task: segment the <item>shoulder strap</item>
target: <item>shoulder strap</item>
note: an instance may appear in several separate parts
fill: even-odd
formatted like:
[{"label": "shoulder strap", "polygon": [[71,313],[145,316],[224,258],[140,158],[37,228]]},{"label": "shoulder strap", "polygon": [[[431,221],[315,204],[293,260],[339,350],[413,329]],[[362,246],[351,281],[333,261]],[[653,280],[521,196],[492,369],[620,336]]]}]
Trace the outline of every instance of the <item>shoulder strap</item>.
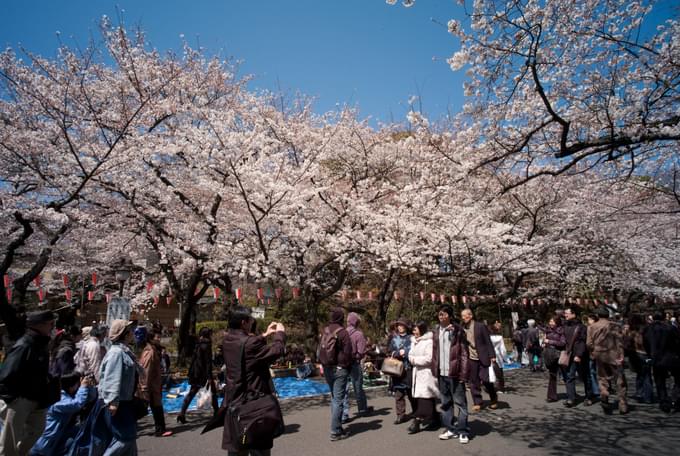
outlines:
[{"label": "shoulder strap", "polygon": [[570,355],[572,353],[574,344],[577,337],[580,329],[580,325],[578,323],[570,340],[567,347],[567,351]]}]

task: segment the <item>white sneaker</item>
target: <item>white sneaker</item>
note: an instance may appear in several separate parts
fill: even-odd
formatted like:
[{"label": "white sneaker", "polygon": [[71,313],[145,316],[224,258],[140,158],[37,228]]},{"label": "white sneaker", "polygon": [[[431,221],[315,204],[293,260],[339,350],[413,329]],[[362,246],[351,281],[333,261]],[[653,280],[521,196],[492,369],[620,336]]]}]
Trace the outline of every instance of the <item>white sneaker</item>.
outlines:
[{"label": "white sneaker", "polygon": [[469,437],[466,435],[460,435],[459,438],[459,442],[462,444],[467,444],[469,441]]},{"label": "white sneaker", "polygon": [[438,436],[439,439],[442,440],[447,440],[458,437],[457,434],[454,433],[449,430],[446,431]]}]

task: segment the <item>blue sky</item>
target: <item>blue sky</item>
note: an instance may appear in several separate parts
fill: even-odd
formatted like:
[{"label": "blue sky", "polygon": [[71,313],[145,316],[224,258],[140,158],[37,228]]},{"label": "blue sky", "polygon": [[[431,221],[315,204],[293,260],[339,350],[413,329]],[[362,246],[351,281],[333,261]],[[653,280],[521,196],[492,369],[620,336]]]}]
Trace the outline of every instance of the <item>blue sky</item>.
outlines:
[{"label": "blue sky", "polygon": [[20,45],[29,51],[46,56],[54,56],[59,43],[55,32],[59,31],[64,44],[85,46],[91,33],[97,36],[99,19],[105,14],[116,20],[118,6],[127,27],[141,26],[153,46],[162,50],[180,47],[182,33],[192,46],[198,42],[210,53],[242,60],[241,73],[255,76],[251,88],[281,89],[291,95],[298,91],[314,98],[317,112],[324,112],[346,104],[358,107],[362,118],[371,116],[374,121],[403,121],[408,110],[408,98],[420,94],[424,111],[435,117],[459,110],[462,103],[462,73],[453,73],[445,61],[458,47],[458,42],[447,33],[445,25],[450,18],[462,16],[462,7],[452,0],[418,0],[413,8],[386,5],[385,0],[193,0],[137,1],[117,0],[3,0],[0,22],[0,46],[16,48]]},{"label": "blue sky", "polygon": [[[116,20],[121,9],[123,20],[128,27],[141,26],[153,46],[161,50],[178,49],[181,45],[181,33],[194,47],[198,42],[208,53],[242,60],[241,73],[255,76],[251,88],[280,89],[292,97],[297,91],[315,98],[316,111],[321,113],[346,104],[358,107],[362,118],[371,117],[374,125],[379,121],[402,122],[408,110],[408,99],[413,95],[420,96],[423,111],[433,119],[459,111],[463,101],[462,92],[463,72],[452,73],[445,60],[459,48],[458,41],[447,33],[445,24],[452,18],[463,19],[463,9],[456,0],[418,0],[412,8],[386,5],[385,0],[164,0],[0,0],[0,46],[26,49],[44,56],[54,56],[59,43],[56,31],[66,45],[86,45],[91,34],[98,37],[98,23],[104,14]],[[659,0],[656,21],[678,14],[673,0]]]}]

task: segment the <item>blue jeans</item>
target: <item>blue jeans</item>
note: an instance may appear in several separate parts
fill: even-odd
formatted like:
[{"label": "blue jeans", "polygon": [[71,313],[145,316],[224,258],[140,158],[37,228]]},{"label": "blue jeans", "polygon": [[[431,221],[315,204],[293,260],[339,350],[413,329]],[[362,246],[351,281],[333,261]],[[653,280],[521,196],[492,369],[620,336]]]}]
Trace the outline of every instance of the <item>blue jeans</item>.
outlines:
[{"label": "blue jeans", "polygon": [[589,364],[589,370],[592,392],[593,396],[600,396],[599,384],[598,383],[596,364],[595,360],[591,358]]},{"label": "blue jeans", "polygon": [[111,429],[113,438],[109,445],[105,451],[103,456],[137,456],[137,450],[136,442],[137,434],[137,423],[133,406],[131,401],[120,401],[115,415],[111,417]]},{"label": "blue jeans", "polygon": [[576,379],[577,373],[584,383],[584,388],[586,399],[593,399],[593,394],[590,376],[589,363],[587,365],[585,360],[579,363],[576,362],[572,359],[568,368],[564,370],[566,379],[565,378],[567,396],[570,401],[576,401]]},{"label": "blue jeans", "polygon": [[331,434],[341,434],[343,431],[341,423],[343,410],[343,404],[346,394],[347,383],[349,375],[348,369],[337,366],[324,366],[324,375],[331,393],[331,426],[330,430]]},{"label": "blue jeans", "polygon": [[[467,400],[465,388],[465,384],[452,377],[443,376],[439,376],[438,383],[440,394],[442,414],[442,423],[449,431],[463,435],[469,435],[468,419]],[[458,417],[454,420],[454,405],[458,410]]]},{"label": "blue jeans", "polygon": [[357,404],[358,413],[366,412],[368,407],[367,400],[363,387],[363,374],[360,363],[356,362],[351,365],[349,376],[350,381],[347,382],[345,398],[343,404],[343,409],[342,418],[349,418],[350,402],[349,398],[350,382],[353,387]]}]

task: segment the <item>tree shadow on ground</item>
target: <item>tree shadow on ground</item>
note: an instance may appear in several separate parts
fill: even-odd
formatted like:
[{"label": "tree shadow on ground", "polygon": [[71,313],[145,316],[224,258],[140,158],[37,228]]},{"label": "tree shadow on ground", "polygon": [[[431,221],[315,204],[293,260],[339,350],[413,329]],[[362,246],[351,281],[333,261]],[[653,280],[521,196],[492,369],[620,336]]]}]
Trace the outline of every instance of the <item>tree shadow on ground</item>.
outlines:
[{"label": "tree shadow on ground", "polygon": [[[529,448],[545,448],[549,454],[556,456],[570,456],[574,454],[584,454],[597,456],[654,454],[655,455],[675,455],[680,444],[680,414],[668,415],[651,406],[633,406],[628,415],[619,415],[616,411],[611,415],[605,415],[598,403],[588,407],[580,403],[574,408],[567,408],[560,402],[529,405],[521,410],[506,409],[493,412],[494,418],[490,422],[498,433],[504,437],[525,442]],[[518,372],[512,377],[520,395],[528,396],[531,389],[544,391],[546,383],[539,376],[535,376],[528,372]]]}]

